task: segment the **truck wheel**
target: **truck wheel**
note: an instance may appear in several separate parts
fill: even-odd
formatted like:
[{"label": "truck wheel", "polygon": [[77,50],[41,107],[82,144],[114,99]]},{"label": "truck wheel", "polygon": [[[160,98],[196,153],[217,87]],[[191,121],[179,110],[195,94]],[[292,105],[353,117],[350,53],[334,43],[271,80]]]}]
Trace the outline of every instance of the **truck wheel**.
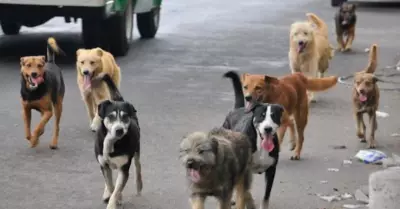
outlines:
[{"label": "truck wheel", "polygon": [[82,24],[82,36],[85,48],[89,49],[99,47],[107,51],[109,50],[108,38],[105,32],[103,31],[106,31],[106,20],[102,19],[83,19]]},{"label": "truck wheel", "polygon": [[154,38],[157,32],[159,26],[160,16],[160,8],[155,8],[149,12],[137,14],[137,22],[138,30],[142,38]]},{"label": "truck wheel", "polygon": [[348,0],[331,0],[331,6],[334,7],[340,6],[341,4],[347,1]]},{"label": "truck wheel", "polygon": [[127,54],[130,45],[133,39],[133,11],[132,0],[128,0],[126,7],[126,10],[122,13],[118,13],[114,15],[107,20],[108,32],[108,39],[110,43],[110,52],[115,56],[124,56]]},{"label": "truck wheel", "polygon": [[19,34],[19,33],[21,26],[20,24],[11,22],[1,21],[1,27],[4,34],[9,35],[15,35]]}]

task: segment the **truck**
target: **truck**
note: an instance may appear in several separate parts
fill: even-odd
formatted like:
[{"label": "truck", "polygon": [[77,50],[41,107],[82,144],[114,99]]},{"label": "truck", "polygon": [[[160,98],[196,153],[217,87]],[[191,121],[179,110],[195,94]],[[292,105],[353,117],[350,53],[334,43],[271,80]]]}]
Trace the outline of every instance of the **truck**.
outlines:
[{"label": "truck", "polygon": [[55,17],[64,17],[65,23],[77,22],[78,18],[82,19],[82,37],[85,48],[91,48],[100,47],[105,50],[109,51],[115,56],[126,56],[133,38],[134,18],[136,14],[136,23],[140,36],[145,39],[154,38],[158,30],[160,19],[160,12],[162,0],[0,0],[0,25],[2,30],[5,35],[18,35],[22,26],[31,27],[35,27],[44,24],[51,19]]}]

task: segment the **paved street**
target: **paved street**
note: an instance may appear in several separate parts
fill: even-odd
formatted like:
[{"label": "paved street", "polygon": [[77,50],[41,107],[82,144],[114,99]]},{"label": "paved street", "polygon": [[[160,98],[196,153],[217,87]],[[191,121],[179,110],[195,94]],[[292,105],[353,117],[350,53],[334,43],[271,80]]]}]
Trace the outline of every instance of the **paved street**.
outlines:
[{"label": "paved street", "polygon": [[[146,41],[135,39],[128,56],[116,59],[122,70],[122,95],[136,106],[142,130],[142,165],[144,188],[141,197],[136,197],[133,171],[124,193],[124,209],[180,209],[189,208],[184,169],[178,160],[178,146],[182,136],[186,133],[197,130],[205,130],[221,125],[226,114],[233,106],[233,90],[230,82],[221,78],[222,74],[230,69],[241,72],[262,73],[278,76],[290,73],[287,59],[289,26],[293,21],[305,19],[305,12],[313,12],[322,17],[329,25],[331,43],[337,45],[334,41],[333,15],[336,10],[326,0],[255,0],[249,1],[229,0],[200,0],[196,1],[178,0],[166,0],[163,5],[160,27],[156,39]],[[40,27],[23,29],[22,35],[15,37],[0,36],[0,119],[0,132],[2,136],[0,143],[0,193],[1,209],[101,209],[106,207],[101,200],[104,182],[93,152],[94,133],[90,132],[86,112],[76,84],[75,51],[80,45],[80,24],[65,24],[62,19],[54,19]],[[359,186],[367,184],[368,174],[380,168],[376,165],[366,165],[355,161],[350,165],[342,165],[343,160],[351,159],[366,144],[360,144],[356,136],[350,101],[351,91],[347,86],[339,84],[335,88],[317,95],[318,103],[312,104],[301,161],[291,161],[287,137],[282,151],[271,199],[271,209],[327,209],[340,208],[345,203],[354,203],[354,200],[329,203],[316,197],[315,193],[332,194],[336,188],[341,193],[353,193]],[[41,54],[45,53],[45,39],[54,34],[69,57],[57,59],[63,69],[66,86],[66,92],[58,151],[47,149],[53,129],[53,119],[48,125],[37,148],[31,150],[24,136],[19,97],[20,80],[19,73],[19,56]],[[379,68],[395,64],[394,60],[400,52],[400,29],[398,25],[400,10],[390,9],[359,8],[354,52],[346,54],[336,53],[328,73],[332,75],[348,75],[366,66],[368,54],[363,51],[373,43],[379,43]],[[400,97],[398,92],[381,92],[381,110],[390,114],[388,118],[378,118],[379,127],[376,137],[379,149],[389,153],[395,151],[400,152],[400,139],[390,135],[400,131],[399,120]],[[263,194],[264,179],[256,175],[252,192],[258,205]],[[39,114],[34,112],[32,124],[37,125]],[[207,208],[215,208],[213,199],[209,199]],[[332,149],[336,145],[345,145],[347,149]],[[338,168],[340,172],[329,172],[327,168]],[[138,37],[136,28],[133,34]]]}]

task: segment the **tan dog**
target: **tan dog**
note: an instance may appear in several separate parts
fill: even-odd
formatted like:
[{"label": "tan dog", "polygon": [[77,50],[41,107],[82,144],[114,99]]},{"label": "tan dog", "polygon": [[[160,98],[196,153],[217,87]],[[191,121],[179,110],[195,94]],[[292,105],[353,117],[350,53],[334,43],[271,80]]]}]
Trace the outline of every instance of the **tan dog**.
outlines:
[{"label": "tan dog", "polygon": [[[329,66],[329,60],[331,60],[334,55],[334,48],[329,44],[328,35],[328,31],[326,23],[313,13],[307,13],[308,21],[299,21],[292,24],[290,30],[290,46],[288,56],[292,73],[297,72],[301,72],[310,77],[317,77],[322,78]],[[313,91],[308,93],[309,102],[314,101]]]},{"label": "tan dog", "polygon": [[282,119],[282,124],[278,131],[278,135],[279,143],[282,143],[287,127],[289,126],[291,133],[291,150],[294,150],[294,155],[290,158],[293,160],[299,160],[304,140],[304,133],[308,120],[308,104],[307,91],[321,91],[326,90],[336,85],[337,81],[337,76],[332,76],[324,78],[308,78],[301,73],[295,73],[279,78],[258,74],[252,74],[244,73],[241,78],[245,100],[250,101],[256,100],[260,102],[279,104],[283,106],[285,110]]},{"label": "tan dog", "polygon": [[94,48],[92,49],[78,49],[76,53],[77,57],[76,67],[77,71],[77,82],[83,99],[85,103],[88,114],[90,121],[90,126],[92,131],[96,131],[99,126],[101,121],[97,113],[97,107],[102,101],[111,99],[109,91],[107,85],[103,82],[92,82],[92,79],[101,73],[106,73],[110,76],[113,81],[119,89],[120,83],[120,79],[121,75],[120,70],[113,56],[109,52],[105,51],[100,48]]},{"label": "tan dog", "polygon": [[375,44],[371,46],[369,57],[369,61],[367,67],[362,71],[355,73],[354,78],[354,85],[352,97],[353,104],[354,116],[356,121],[357,131],[357,135],[363,143],[367,142],[366,139],[366,127],[363,118],[363,114],[367,113],[369,117],[370,130],[368,138],[368,148],[375,148],[375,132],[377,129],[377,122],[376,118],[377,116],[376,112],[378,108],[379,104],[379,89],[377,83],[378,79],[374,75],[377,65],[377,45]]}]

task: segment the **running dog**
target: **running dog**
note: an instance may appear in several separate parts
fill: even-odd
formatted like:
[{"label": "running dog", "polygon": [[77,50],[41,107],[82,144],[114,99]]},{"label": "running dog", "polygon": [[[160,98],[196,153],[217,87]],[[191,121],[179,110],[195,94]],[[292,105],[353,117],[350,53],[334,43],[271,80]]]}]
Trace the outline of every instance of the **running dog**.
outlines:
[{"label": "running dog", "polygon": [[[348,3],[346,2],[341,5],[337,13],[336,13],[334,18],[335,22],[337,40],[338,46],[338,50],[342,51],[347,51],[351,50],[352,44],[354,40],[355,36],[355,30],[357,18],[356,11],[356,7],[354,4]],[[344,37],[346,37],[346,41],[343,41]]]},{"label": "running dog", "polygon": [[247,136],[241,133],[221,128],[215,128],[208,132],[193,132],[184,137],[180,145],[180,158],[186,170],[189,186],[191,191],[190,195],[191,209],[204,209],[204,202],[207,196],[213,196],[217,198],[219,203],[219,209],[231,209],[231,200],[234,189],[236,194],[236,209],[255,209],[254,202],[250,190],[252,176],[250,167],[251,165],[251,145]]},{"label": "running dog", "polygon": [[[52,149],[57,149],[60,127],[59,128],[63,107],[63,100],[65,92],[65,87],[61,69],[55,64],[55,54],[66,54],[58,46],[54,38],[50,37],[47,41],[47,62],[45,56],[25,56],[20,58],[21,74],[21,87],[20,92],[21,98],[21,102],[23,109],[23,115],[25,135],[27,140],[30,141],[30,145],[32,148],[37,146],[39,141],[39,137],[44,133],[45,127],[52,116],[55,115],[55,125],[52,140],[49,146]],[[31,109],[38,110],[41,114],[41,119],[39,123],[31,134]]]},{"label": "running dog", "polygon": [[106,84],[101,82],[96,84],[92,81],[98,74],[103,73],[107,73],[118,88],[119,88],[120,84],[120,80],[121,74],[120,69],[117,64],[112,54],[99,48],[95,48],[93,49],[78,49],[76,52],[77,60],[76,64],[77,74],[77,82],[89,116],[91,130],[95,131],[99,128],[101,121],[97,114],[98,110],[97,108],[100,103],[105,100],[110,99],[110,94]]},{"label": "running dog", "polygon": [[379,96],[380,98],[379,89],[377,83],[378,79],[374,75],[377,65],[377,45],[375,44],[371,46],[369,57],[369,61],[367,67],[362,71],[355,73],[354,78],[354,84],[352,97],[353,105],[354,115],[356,122],[357,131],[357,135],[363,143],[367,142],[366,137],[366,127],[363,118],[363,114],[367,113],[369,117],[370,130],[368,138],[368,148],[376,148],[375,139],[375,132],[378,127],[376,118],[379,105]]},{"label": "running dog", "polygon": [[[100,166],[105,180],[105,189],[102,197],[104,202],[108,202],[107,209],[116,209],[118,204],[122,203],[122,192],[128,180],[131,163],[133,157],[136,169],[136,183],[137,195],[140,195],[143,185],[142,181],[140,157],[140,129],[136,110],[133,105],[123,99],[117,87],[109,74],[103,73],[94,79],[104,80],[109,87],[112,101],[106,100],[98,105],[98,113],[101,120],[100,128],[97,131],[97,135],[95,143],[95,155]],[[118,169],[118,176],[114,187],[112,175],[112,169]]]},{"label": "running dog", "polygon": [[309,78],[301,73],[297,73],[291,74],[278,78],[262,74],[253,74],[243,73],[241,78],[245,100],[249,102],[254,101],[283,105],[284,109],[281,126],[279,127],[278,134],[279,144],[282,143],[287,127],[290,127],[291,137],[291,146],[290,150],[294,150],[294,155],[292,155],[291,160],[299,160],[304,140],[304,133],[308,120],[309,103],[307,97],[307,91],[322,91],[327,90],[335,86],[338,80],[337,76],[333,76],[322,78]]},{"label": "running dog", "polygon": [[252,145],[253,158],[252,167],[252,171],[259,174],[264,173],[266,186],[264,196],[261,205],[261,209],[267,209],[269,204],[269,200],[274,180],[279,157],[279,144],[277,134],[277,130],[281,125],[282,115],[284,111],[283,106],[276,104],[260,103],[256,101],[253,101],[245,107],[242,87],[239,75],[235,71],[230,71],[224,74],[224,77],[232,79],[233,87],[235,94],[235,102],[234,109],[227,115],[223,124],[224,128],[240,132],[247,135]]},{"label": "running dog", "polygon": [[[329,67],[329,61],[333,58],[334,54],[333,47],[329,44],[328,35],[328,28],[325,22],[316,15],[312,13],[307,13],[308,21],[298,21],[292,24],[290,30],[290,46],[288,55],[290,64],[291,71],[292,73],[301,72],[310,77],[315,77],[322,78]],[[310,103],[315,101],[313,92],[307,92]]]}]

